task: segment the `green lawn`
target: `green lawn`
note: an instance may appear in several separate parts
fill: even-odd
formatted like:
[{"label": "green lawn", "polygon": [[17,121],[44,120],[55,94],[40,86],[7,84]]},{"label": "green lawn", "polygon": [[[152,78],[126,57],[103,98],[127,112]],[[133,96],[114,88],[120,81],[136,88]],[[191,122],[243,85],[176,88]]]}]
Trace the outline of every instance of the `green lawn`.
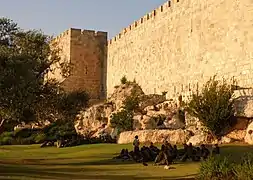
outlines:
[{"label": "green lawn", "polygon": [[[0,146],[0,179],[13,179],[18,180],[25,179],[23,180],[36,179],[52,179],[50,180],[65,179],[95,179],[108,180],[113,179],[117,180],[146,179],[148,180],[153,179],[180,179],[193,178],[198,172],[199,164],[190,162],[180,163],[173,165],[174,169],[166,170],[162,166],[158,167],[151,164],[148,166],[131,162],[124,162],[116,160],[112,160],[112,157],[123,148],[131,148],[131,145],[101,144],[94,145],[84,145],[76,147],[59,149],[54,147],[50,148],[41,148],[37,145],[23,146]],[[244,152],[252,151],[253,148],[249,146],[237,145],[228,145],[221,148],[221,152],[225,155],[230,153],[234,159],[239,159]]]}]

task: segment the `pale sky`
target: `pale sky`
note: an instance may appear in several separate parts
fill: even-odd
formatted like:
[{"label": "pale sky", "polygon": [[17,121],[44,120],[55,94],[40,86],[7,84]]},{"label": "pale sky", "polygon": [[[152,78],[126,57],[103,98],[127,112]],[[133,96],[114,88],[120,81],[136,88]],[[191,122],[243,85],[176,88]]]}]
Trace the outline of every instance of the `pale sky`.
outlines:
[{"label": "pale sky", "polygon": [[26,29],[40,29],[48,35],[56,35],[72,27],[73,28],[88,29],[92,30],[109,32],[109,36],[110,38],[116,35],[124,28],[133,23],[133,22],[164,3],[168,0],[0,0],[0,17],[6,17],[11,19],[18,23],[21,28]]}]

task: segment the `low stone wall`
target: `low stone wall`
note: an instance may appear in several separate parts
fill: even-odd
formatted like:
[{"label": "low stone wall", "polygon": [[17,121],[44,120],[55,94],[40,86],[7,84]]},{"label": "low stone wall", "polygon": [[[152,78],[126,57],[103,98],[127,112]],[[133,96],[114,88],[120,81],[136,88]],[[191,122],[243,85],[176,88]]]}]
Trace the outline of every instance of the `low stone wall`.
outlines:
[{"label": "low stone wall", "polygon": [[188,139],[187,131],[181,130],[183,129],[180,129],[176,130],[150,130],[134,131],[130,131],[121,133],[118,139],[118,144],[125,144],[132,143],[134,139],[134,138],[137,134],[141,143],[149,142],[158,143],[162,143],[166,140],[171,143],[174,144],[180,144],[185,143],[187,142],[189,138]]}]

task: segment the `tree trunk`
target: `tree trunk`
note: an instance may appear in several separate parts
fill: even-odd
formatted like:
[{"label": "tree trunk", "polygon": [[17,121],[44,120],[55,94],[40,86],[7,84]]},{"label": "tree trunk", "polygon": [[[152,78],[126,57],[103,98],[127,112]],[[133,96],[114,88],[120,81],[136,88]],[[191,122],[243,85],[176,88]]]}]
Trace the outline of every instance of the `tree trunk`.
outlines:
[{"label": "tree trunk", "polygon": [[4,130],[4,125],[5,119],[2,119],[0,122],[0,135]]}]

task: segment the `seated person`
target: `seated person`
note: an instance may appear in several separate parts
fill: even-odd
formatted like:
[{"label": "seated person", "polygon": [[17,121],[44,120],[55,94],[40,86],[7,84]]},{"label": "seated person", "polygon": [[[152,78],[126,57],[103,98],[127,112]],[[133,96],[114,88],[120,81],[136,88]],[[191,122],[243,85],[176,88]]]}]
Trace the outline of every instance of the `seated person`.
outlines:
[{"label": "seated person", "polygon": [[178,150],[176,145],[174,145],[173,148],[172,152],[172,156],[173,160],[177,158],[178,154]]},{"label": "seated person", "polygon": [[188,145],[187,144],[183,144],[183,149],[179,149],[178,152],[178,156],[182,157],[186,152],[188,147]]},{"label": "seated person", "polygon": [[113,158],[114,159],[119,159],[123,158],[123,157],[125,153],[125,149],[122,149],[119,155]]},{"label": "seated person", "polygon": [[128,152],[128,148],[127,150],[126,148],[122,155],[122,159],[126,160],[131,158],[130,157],[130,156]]},{"label": "seated person", "polygon": [[159,149],[155,146],[154,146],[153,142],[151,142],[149,148],[151,150],[154,152],[158,153],[159,151]]},{"label": "seated person", "polygon": [[155,159],[155,162],[154,162],[156,166],[158,164],[159,165],[164,162],[161,162],[165,159],[167,159],[166,150],[164,143],[161,147],[161,150]]},{"label": "seated person", "polygon": [[202,144],[201,147],[201,156],[203,160],[206,160],[210,154],[210,151],[206,148],[204,144]]},{"label": "seated person", "polygon": [[182,158],[181,161],[185,162],[187,159],[192,159],[193,161],[193,152],[194,154],[193,149],[192,143],[190,143],[189,146],[185,146],[186,148],[185,153]]},{"label": "seated person", "polygon": [[220,153],[220,149],[218,145],[219,144],[215,144],[213,150],[212,151],[212,155],[219,155]]},{"label": "seated person", "polygon": [[193,159],[193,161],[200,161],[201,159],[201,149],[198,147],[197,147],[194,154]]}]

